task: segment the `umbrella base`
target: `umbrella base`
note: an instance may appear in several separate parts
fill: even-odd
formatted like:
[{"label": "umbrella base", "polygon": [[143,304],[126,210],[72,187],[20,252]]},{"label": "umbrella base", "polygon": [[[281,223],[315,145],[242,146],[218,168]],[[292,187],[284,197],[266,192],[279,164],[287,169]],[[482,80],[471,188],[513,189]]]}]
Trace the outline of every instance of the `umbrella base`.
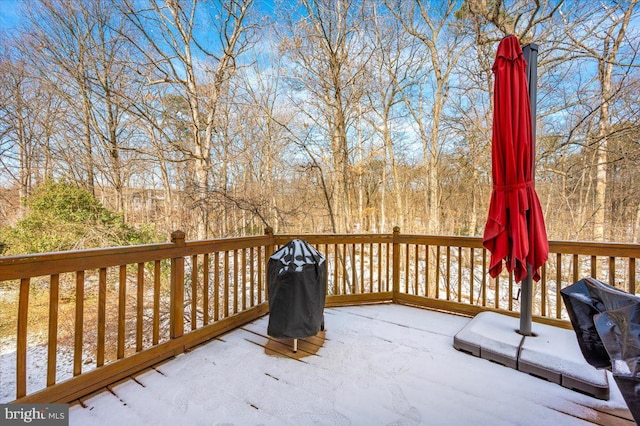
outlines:
[{"label": "umbrella base", "polygon": [[454,336],[454,348],[481,357],[558,384],[564,387],[604,400],[609,400],[609,385],[606,371],[595,369],[584,360],[573,331],[537,323],[533,323],[532,330],[535,336],[523,336],[518,333],[519,319],[491,312],[484,312],[479,314]]}]

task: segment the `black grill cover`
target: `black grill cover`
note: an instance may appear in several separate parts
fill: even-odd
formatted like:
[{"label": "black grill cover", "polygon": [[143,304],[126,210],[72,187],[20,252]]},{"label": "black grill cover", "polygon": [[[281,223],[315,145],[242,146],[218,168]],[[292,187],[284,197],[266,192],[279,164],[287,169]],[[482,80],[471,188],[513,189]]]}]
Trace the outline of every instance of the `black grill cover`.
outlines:
[{"label": "black grill cover", "polygon": [[617,289],[592,278],[586,278],[560,290],[585,360],[594,367],[610,370],[637,424],[640,423],[640,298]]},{"label": "black grill cover", "polygon": [[611,369],[614,378],[637,424],[640,424],[640,371],[639,367],[640,355],[640,304],[635,303],[625,307],[601,313],[594,316],[597,331],[611,360]]},{"label": "black grill cover", "polygon": [[565,288],[560,291],[574,329],[581,350],[586,361],[596,368],[611,368],[611,362],[594,322],[594,316],[600,313],[621,308],[636,303],[639,299],[634,296],[592,278],[585,278]]},{"label": "black grill cover", "polygon": [[327,284],[327,266],[324,258],[315,248],[304,241],[296,239],[287,244],[272,255],[268,263],[268,292],[270,313],[269,317],[268,332],[270,336],[281,338],[302,338],[316,335],[320,330],[323,323],[323,314]]}]

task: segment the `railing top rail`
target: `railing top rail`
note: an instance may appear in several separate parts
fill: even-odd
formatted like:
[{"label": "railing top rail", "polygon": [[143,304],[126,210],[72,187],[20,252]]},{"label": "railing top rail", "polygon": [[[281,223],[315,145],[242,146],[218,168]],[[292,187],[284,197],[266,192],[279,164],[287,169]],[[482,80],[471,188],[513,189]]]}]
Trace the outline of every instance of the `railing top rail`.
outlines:
[{"label": "railing top rail", "polygon": [[285,244],[294,239],[301,239],[311,244],[348,244],[371,243],[389,243],[393,242],[393,234],[279,234],[274,236],[275,244],[280,245]]},{"label": "railing top rail", "polygon": [[[482,237],[436,235],[392,234],[274,234],[275,244],[285,244],[291,240],[297,238],[302,239],[312,244],[341,244],[376,243],[380,242],[387,243],[438,245],[443,246],[477,248],[483,248]],[[640,258],[640,244],[580,241],[549,241],[550,251],[553,253],[621,257]]]},{"label": "railing top rail", "polygon": [[85,258],[95,256],[106,256],[116,254],[142,252],[161,250],[174,247],[174,243],[169,242],[161,243],[147,244],[128,246],[120,246],[100,248],[75,250],[41,253],[20,255],[0,256],[0,266],[12,265],[40,261],[58,260],[64,258]]},{"label": "railing top rail", "polygon": [[213,252],[262,246],[272,242],[273,236],[264,236],[227,238],[187,242],[183,245],[178,245],[172,242],[166,243],[79,250],[60,252],[0,257],[0,281],[33,277],[122,265],[152,261]]},{"label": "railing top rail", "polygon": [[634,243],[619,243],[599,242],[577,241],[549,241],[550,252],[564,254],[592,255],[599,256],[619,257],[640,258],[640,244]]},{"label": "railing top rail", "polygon": [[[394,234],[287,234],[224,238],[207,240],[165,243],[48,253],[0,257],[0,281],[48,275],[159,260],[170,258],[269,245],[283,245],[296,238],[305,240],[311,244],[359,244],[392,243],[475,248],[482,249],[482,237]],[[572,241],[549,241],[550,253],[596,256],[640,258],[640,244]]]}]

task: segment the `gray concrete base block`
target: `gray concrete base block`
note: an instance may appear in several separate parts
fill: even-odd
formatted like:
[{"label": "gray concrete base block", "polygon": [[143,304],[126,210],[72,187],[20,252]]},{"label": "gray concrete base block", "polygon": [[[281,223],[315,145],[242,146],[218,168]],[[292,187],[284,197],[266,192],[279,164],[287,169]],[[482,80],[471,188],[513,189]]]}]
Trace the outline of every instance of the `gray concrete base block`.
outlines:
[{"label": "gray concrete base block", "polygon": [[510,368],[517,369],[517,350],[516,352],[516,356],[513,356],[510,352],[509,354],[493,352],[493,351],[486,349],[481,349],[481,353],[480,357],[487,360],[498,363],[505,366]]},{"label": "gray concrete base block", "polygon": [[460,351],[466,352],[471,354],[477,357],[480,357],[480,346],[473,342],[464,340],[464,338],[460,338],[456,335],[454,338],[454,348]]},{"label": "gray concrete base block", "polygon": [[526,337],[521,347],[519,358],[519,370],[548,380],[560,384],[565,387],[587,394],[599,399],[609,399],[609,388],[607,376],[605,371],[596,369],[587,363],[582,355],[574,331],[542,324],[533,324],[533,331],[536,337]]},{"label": "gray concrete base block", "polygon": [[587,380],[581,377],[562,376],[562,386],[574,390],[578,391],[602,400],[609,400],[610,396],[610,391],[607,376],[605,371],[596,370],[599,374],[598,380],[593,380],[593,377]]},{"label": "gray concrete base block", "polygon": [[454,347],[480,357],[512,368],[516,368],[519,348],[522,338],[516,331],[518,324],[518,319],[509,317],[491,312],[483,312],[474,317],[467,325],[454,336]]},{"label": "gray concrete base block", "polygon": [[558,372],[543,366],[539,366],[534,364],[530,364],[524,361],[520,360],[517,369],[522,372],[538,377],[542,378],[548,381],[558,384],[562,385],[562,375]]},{"label": "gray concrete base block", "polygon": [[605,400],[609,398],[609,386],[606,372],[594,368],[587,363],[581,354],[574,331],[537,323],[532,324],[533,336],[524,337],[518,333],[519,319],[492,312],[484,312],[477,315],[461,330],[454,336],[454,348],[518,370],[594,397]]}]

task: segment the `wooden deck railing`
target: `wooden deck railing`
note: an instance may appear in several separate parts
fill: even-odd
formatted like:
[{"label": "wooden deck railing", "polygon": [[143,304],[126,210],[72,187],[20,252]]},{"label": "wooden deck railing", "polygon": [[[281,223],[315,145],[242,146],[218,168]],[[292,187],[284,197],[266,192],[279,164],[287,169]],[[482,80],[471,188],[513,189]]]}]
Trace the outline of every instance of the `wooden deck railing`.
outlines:
[{"label": "wooden deck railing", "polygon": [[[518,285],[508,273],[493,280],[488,277],[489,253],[484,249],[480,238],[403,235],[397,227],[392,234],[348,235],[274,235],[269,231],[263,236],[186,242],[184,233],[177,231],[172,234],[170,243],[0,258],[0,288],[5,299],[15,295],[16,309],[12,312],[3,312],[0,327],[15,323],[16,337],[4,343],[4,357],[13,355],[15,362],[15,382],[2,384],[4,394],[9,386],[16,402],[68,402],[108,385],[267,313],[266,266],[271,253],[294,238],[301,238],[317,247],[326,256],[328,267],[327,306],[364,303],[395,302],[473,315],[484,310],[495,310],[511,315],[519,312]],[[543,267],[541,281],[534,286],[534,320],[569,327],[559,294],[560,289],[586,276],[591,276],[635,294],[640,246],[633,244],[550,242],[550,259]],[[35,372],[29,372],[28,360],[44,355],[47,375],[38,381]]]}]

